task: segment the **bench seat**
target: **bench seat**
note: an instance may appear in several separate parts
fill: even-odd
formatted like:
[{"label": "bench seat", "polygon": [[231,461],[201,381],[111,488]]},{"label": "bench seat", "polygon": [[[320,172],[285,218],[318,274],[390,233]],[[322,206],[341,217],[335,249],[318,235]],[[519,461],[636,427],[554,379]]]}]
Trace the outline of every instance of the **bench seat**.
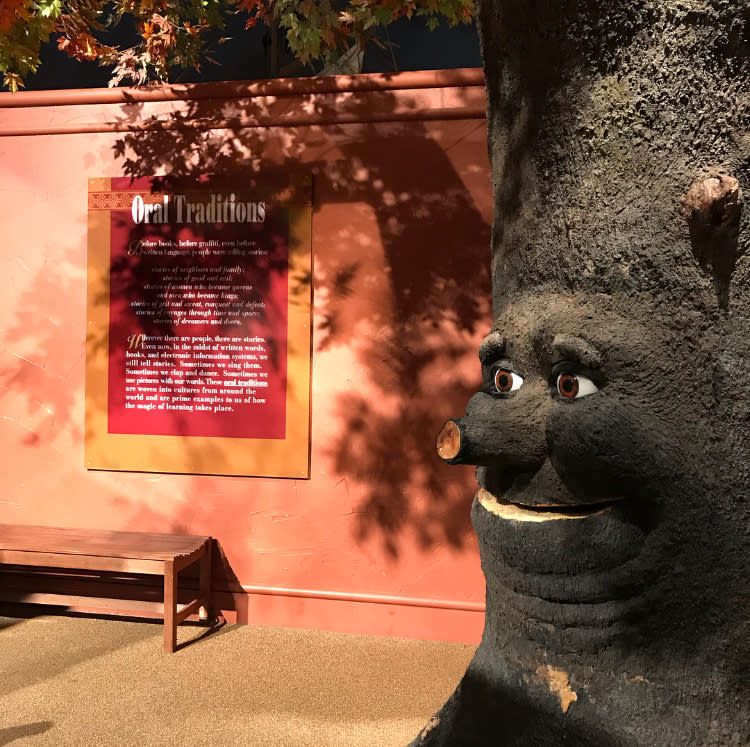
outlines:
[{"label": "bench seat", "polygon": [[[164,621],[164,647],[167,652],[175,652],[177,644],[176,626],[190,615],[201,611],[209,621],[213,620],[211,580],[211,537],[203,536],[83,529],[22,525],[0,524],[0,564],[48,568],[162,575],[164,579],[164,603],[137,602],[138,609],[148,610],[161,615]],[[200,578],[199,597],[181,606],[177,601],[179,571],[196,562],[200,562]],[[75,604],[90,603],[93,599],[61,594],[30,594],[23,595],[19,601],[36,603]],[[97,598],[98,607],[113,608],[110,600]],[[137,606],[130,602],[129,607]]]}]

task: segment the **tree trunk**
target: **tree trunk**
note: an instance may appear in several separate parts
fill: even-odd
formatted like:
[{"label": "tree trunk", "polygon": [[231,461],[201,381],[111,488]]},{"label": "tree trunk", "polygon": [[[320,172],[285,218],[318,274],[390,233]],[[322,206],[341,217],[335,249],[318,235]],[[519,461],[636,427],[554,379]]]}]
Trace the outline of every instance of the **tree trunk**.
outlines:
[{"label": "tree trunk", "polygon": [[744,745],[750,743],[749,661],[750,387],[747,347],[750,336],[750,220],[742,195],[750,193],[750,3],[746,0],[480,0],[479,17],[487,82],[489,142],[495,205],[492,252],[494,328],[480,349],[484,386],[440,437],[445,461],[477,463],[479,488],[472,512],[488,587],[484,637],[458,689],[412,745]]}]

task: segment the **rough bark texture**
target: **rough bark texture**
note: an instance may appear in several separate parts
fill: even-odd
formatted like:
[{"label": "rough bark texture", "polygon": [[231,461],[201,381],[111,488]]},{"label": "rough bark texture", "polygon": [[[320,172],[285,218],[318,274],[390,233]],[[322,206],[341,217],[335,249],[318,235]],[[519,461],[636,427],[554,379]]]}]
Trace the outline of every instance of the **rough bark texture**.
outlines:
[{"label": "rough bark texture", "polygon": [[479,9],[489,100],[489,137],[495,204],[493,239],[493,330],[480,350],[484,385],[449,431],[453,440],[447,460],[478,464],[479,491],[472,510],[487,586],[487,613],[483,641],[456,692],[412,744],[432,745],[744,745],[750,743],[750,584],[748,580],[750,496],[750,212],[741,195],[750,195],[750,2],[746,0],[482,0]]}]

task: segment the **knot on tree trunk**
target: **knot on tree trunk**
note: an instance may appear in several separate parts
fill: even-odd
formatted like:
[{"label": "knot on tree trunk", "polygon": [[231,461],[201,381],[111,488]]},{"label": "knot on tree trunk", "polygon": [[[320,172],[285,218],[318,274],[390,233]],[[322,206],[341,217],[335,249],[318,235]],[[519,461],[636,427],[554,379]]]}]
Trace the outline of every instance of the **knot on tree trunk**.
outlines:
[{"label": "knot on tree trunk", "polygon": [[742,192],[738,180],[731,176],[723,174],[704,179],[694,184],[685,196],[684,201],[685,208],[691,228],[697,228],[705,230],[727,228],[738,225],[741,213],[742,201]]},{"label": "knot on tree trunk", "polygon": [[721,308],[728,308],[731,277],[738,259],[738,242],[743,196],[739,181],[731,176],[723,174],[709,177],[695,183],[682,199],[688,222],[693,253],[702,268],[713,276],[718,301]]}]

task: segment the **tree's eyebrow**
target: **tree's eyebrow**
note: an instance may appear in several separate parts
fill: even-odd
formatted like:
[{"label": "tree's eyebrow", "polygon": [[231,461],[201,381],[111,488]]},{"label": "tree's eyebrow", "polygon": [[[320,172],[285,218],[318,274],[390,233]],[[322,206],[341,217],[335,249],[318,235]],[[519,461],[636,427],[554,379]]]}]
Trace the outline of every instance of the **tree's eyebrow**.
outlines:
[{"label": "tree's eyebrow", "polygon": [[498,331],[492,331],[482,342],[479,349],[479,357],[482,364],[486,364],[497,359],[505,356],[507,352],[507,341]]},{"label": "tree's eyebrow", "polygon": [[555,354],[564,359],[574,359],[587,366],[596,367],[600,367],[602,358],[598,350],[590,343],[582,338],[566,334],[561,334],[554,337],[552,343],[552,349]]}]

